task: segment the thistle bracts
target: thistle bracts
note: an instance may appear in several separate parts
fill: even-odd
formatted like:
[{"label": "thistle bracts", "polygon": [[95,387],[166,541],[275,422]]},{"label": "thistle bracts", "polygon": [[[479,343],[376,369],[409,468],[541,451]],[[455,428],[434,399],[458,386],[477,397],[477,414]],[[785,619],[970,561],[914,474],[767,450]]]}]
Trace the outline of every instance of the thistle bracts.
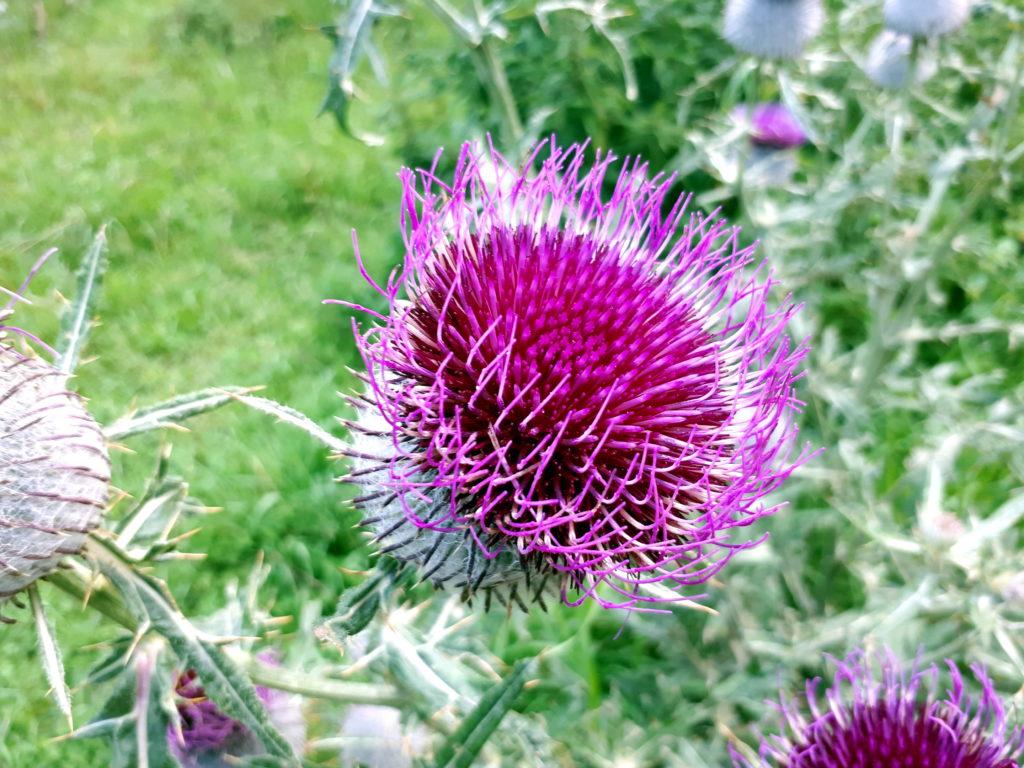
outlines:
[{"label": "thistle bracts", "polygon": [[[768,308],[772,279],[723,220],[687,212],[688,197],[670,198],[673,178],[651,175],[640,160],[628,160],[613,174],[614,155],[599,153],[590,168],[584,146],[560,148],[553,142],[539,146],[520,170],[494,152],[464,145],[450,184],[428,170],[402,171],[405,262],[384,287],[370,281],[389,305],[389,314],[356,336],[368,370],[351,476],[365,485],[359,501],[388,550],[440,569],[470,591],[538,572],[556,581],[562,601],[573,606],[593,598],[608,608],[678,599],[716,574],[735,553],[757,543],[731,534],[776,509],[763,500],[791,471],[795,376],[804,349],[792,345],[784,329],[795,307]],[[460,542],[441,566],[428,559],[439,535]],[[498,168],[505,184],[490,186],[482,172],[483,166]]]},{"label": "thistle bracts", "polygon": [[0,342],[0,598],[9,597],[56,568],[62,556],[80,552],[87,533],[100,523],[107,499],[111,468],[101,430],[85,409],[79,396],[66,389],[68,376],[45,361]]}]

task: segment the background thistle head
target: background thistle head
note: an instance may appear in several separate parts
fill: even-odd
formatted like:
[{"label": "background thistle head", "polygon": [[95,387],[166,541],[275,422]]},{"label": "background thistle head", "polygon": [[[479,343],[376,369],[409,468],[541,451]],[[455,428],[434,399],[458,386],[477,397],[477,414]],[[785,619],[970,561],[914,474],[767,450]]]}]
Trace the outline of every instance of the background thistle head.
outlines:
[{"label": "background thistle head", "polygon": [[882,766],[933,766],[937,768],[1016,768],[1024,745],[1024,728],[1009,725],[1004,707],[982,665],[970,667],[978,693],[971,692],[956,663],[947,659],[943,667],[901,663],[891,651],[885,650],[872,654],[857,650],[842,660],[835,660],[835,673],[830,686],[820,693],[820,679],[807,681],[805,702],[784,694],[777,708],[781,716],[780,731],[768,735],[762,742],[759,759],[753,762],[734,753],[734,764],[739,768],[783,766],[790,768],[878,768]]},{"label": "background thistle head", "polygon": [[768,59],[792,59],[800,56],[808,42],[817,35],[823,25],[825,14],[820,0],[727,0],[723,19],[723,37],[741,52]]}]

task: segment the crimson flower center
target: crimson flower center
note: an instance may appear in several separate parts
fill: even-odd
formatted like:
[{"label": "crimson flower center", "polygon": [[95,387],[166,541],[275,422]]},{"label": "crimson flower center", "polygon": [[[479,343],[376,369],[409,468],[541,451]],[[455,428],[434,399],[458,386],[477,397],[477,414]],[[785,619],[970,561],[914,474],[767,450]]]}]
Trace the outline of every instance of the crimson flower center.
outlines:
[{"label": "crimson flower center", "polygon": [[790,756],[790,768],[923,768],[1016,768],[1017,764],[1011,759],[1001,756],[1001,750],[988,742],[980,731],[967,727],[962,712],[946,716],[941,708],[902,701],[855,707],[847,716],[848,722],[840,724],[832,713],[816,723],[805,735],[806,743],[794,747]]},{"label": "crimson flower center", "polygon": [[649,257],[634,260],[588,235],[520,227],[498,228],[455,245],[433,258],[410,291],[411,304],[403,321],[408,329],[407,361],[394,369],[434,397],[409,397],[405,415],[406,427],[423,439],[426,462],[459,466],[464,473],[460,496],[471,498],[470,512],[489,532],[532,537],[549,552],[590,543],[603,552],[613,551],[616,540],[655,544],[688,534],[678,527],[679,504],[698,509],[725,483],[721,459],[732,451],[724,429],[735,407],[726,390],[715,338],[698,321],[691,297],[680,295],[675,278],[651,269]]}]

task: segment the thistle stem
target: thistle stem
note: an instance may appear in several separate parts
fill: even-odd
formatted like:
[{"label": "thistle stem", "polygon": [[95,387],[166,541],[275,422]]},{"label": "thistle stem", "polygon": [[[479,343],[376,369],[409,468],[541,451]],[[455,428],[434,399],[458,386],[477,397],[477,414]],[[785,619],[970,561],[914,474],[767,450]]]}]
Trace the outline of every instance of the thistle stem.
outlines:
[{"label": "thistle stem", "polygon": [[332,680],[321,676],[300,672],[290,669],[266,665],[251,655],[237,649],[227,649],[231,658],[245,670],[254,683],[279,690],[290,692],[313,698],[332,700],[352,704],[372,704],[388,706],[400,706],[409,699],[393,686],[382,684]]}]

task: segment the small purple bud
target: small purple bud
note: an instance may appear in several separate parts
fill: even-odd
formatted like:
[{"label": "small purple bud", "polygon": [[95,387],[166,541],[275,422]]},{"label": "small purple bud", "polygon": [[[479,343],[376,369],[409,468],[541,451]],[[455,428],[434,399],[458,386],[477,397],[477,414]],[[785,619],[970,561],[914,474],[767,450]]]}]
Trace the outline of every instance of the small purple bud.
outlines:
[{"label": "small purple bud", "polygon": [[785,149],[798,147],[806,144],[807,136],[798,120],[788,108],[780,102],[760,103],[752,109],[745,107],[739,107],[736,112],[749,123],[749,134],[751,143],[757,146],[774,149]]}]

